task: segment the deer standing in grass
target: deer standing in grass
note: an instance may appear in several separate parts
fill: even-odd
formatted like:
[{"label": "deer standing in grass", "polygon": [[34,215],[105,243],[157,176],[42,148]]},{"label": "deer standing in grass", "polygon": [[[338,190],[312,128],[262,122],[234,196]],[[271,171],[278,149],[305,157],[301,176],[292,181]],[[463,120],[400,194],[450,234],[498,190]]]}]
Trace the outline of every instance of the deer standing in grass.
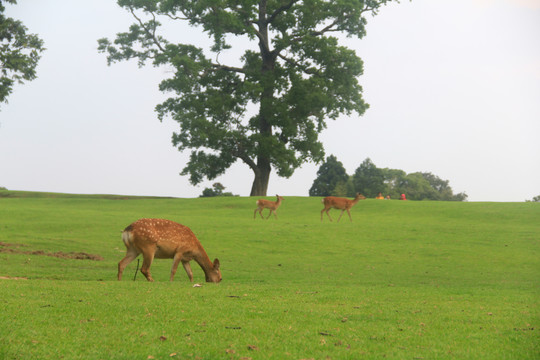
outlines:
[{"label": "deer standing in grass", "polygon": [[122,239],[127,249],[126,255],[118,264],[118,280],[121,280],[124,268],[140,254],[143,253],[143,262],[141,271],[148,281],[154,281],[149,270],[154,258],[163,259],[174,259],[170,277],[172,282],[178,266],[181,261],[191,283],[193,279],[193,274],[189,262],[194,259],[204,271],[207,282],[219,283],[222,279],[219,260],[215,259],[213,264],[194,233],[188,227],[169,220],[161,219],[141,219],[129,225],[122,233]]},{"label": "deer standing in grass", "polygon": [[349,216],[351,222],[352,222],[352,218],[350,213],[350,209],[360,200],[366,198],[359,193],[357,193],[355,198],[352,200],[344,198],[329,196],[322,199],[322,203],[324,204],[324,208],[321,212],[321,223],[323,220],[324,211],[326,213],[331,222],[333,220],[329,214],[329,210],[333,208],[336,209],[341,210],[341,213],[339,217],[337,222],[339,222],[342,216],[344,211],[346,210]]},{"label": "deer standing in grass", "polygon": [[277,220],[276,210],[280,207],[282,200],[283,202],[283,197],[276,195],[277,201],[271,201],[263,199],[260,199],[256,201],[257,208],[255,209],[254,214],[254,218],[255,220],[257,211],[259,212],[260,216],[264,219],[263,215],[262,214],[263,209],[267,208],[270,209],[269,216],[265,219],[267,219],[271,216],[272,212]]}]

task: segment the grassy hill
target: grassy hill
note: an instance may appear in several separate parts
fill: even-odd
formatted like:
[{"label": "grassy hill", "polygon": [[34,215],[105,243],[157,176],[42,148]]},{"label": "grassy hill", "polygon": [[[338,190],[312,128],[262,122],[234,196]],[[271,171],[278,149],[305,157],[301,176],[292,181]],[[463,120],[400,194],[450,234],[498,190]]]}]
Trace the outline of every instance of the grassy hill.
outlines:
[{"label": "grassy hill", "polygon": [[[252,219],[256,199],[241,197],[185,199],[27,193],[0,191],[0,282],[0,322],[5,325],[0,328],[0,358],[138,359],[379,359],[383,357],[398,359],[531,359],[540,358],[540,281],[540,206],[536,203],[472,203],[363,200],[352,211],[353,223],[345,216],[340,223],[320,222],[321,198],[286,197],[275,220]],[[168,281],[172,260],[155,260],[151,268],[155,283],[148,283],[140,273],[133,283],[137,260],[127,267],[122,283],[115,280],[117,263],[126,254],[119,232],[133,221],[143,217],[167,218],[188,226],[195,232],[210,257],[221,260],[223,280],[219,285],[205,284],[203,271],[193,262],[195,281],[204,287],[194,288],[180,268],[173,283]],[[334,220],[340,214],[332,209]]]}]

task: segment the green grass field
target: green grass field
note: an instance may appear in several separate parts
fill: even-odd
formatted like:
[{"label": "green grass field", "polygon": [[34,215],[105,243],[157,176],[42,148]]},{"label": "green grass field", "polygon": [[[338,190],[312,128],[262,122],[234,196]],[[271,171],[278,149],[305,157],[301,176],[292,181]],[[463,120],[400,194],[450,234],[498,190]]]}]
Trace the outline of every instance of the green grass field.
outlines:
[{"label": "green grass field", "polygon": [[[256,199],[236,197],[189,199],[145,198],[0,192],[0,359],[443,359],[540,359],[540,203],[473,203],[364,200],[352,209],[352,224],[345,214],[340,223],[320,222],[321,198],[286,197],[278,212],[279,219],[252,219]],[[188,226],[195,232],[211,259],[220,258],[223,280],[219,285],[204,283],[204,273],[194,262],[194,281],[204,286],[193,288],[181,266],[173,283],[168,281],[172,260],[155,260],[151,268],[155,283],[148,283],[140,273],[133,282],[137,261],[127,266],[122,283],[116,281],[117,262],[126,254],[120,235],[123,228],[141,217],[167,218]],[[72,252],[100,256],[102,260],[69,258]],[[334,220],[340,214],[332,209]]]}]

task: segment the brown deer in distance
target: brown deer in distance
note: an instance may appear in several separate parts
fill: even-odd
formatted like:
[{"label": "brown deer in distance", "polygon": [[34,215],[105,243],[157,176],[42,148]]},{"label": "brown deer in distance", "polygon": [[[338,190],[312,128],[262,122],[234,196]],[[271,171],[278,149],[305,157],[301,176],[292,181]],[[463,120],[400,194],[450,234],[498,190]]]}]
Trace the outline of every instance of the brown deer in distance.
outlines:
[{"label": "brown deer in distance", "polygon": [[255,209],[254,214],[254,218],[255,220],[257,211],[259,212],[260,216],[264,219],[263,215],[262,214],[263,209],[268,208],[270,211],[268,217],[265,219],[267,219],[271,216],[272,212],[277,220],[276,210],[280,207],[282,200],[283,202],[283,197],[276,195],[276,202],[263,199],[260,199],[256,201],[257,208]]},{"label": "brown deer in distance", "polygon": [[199,241],[189,227],[164,219],[141,219],[129,225],[122,233],[122,239],[127,249],[126,255],[118,264],[118,280],[121,280],[124,268],[140,254],[143,253],[143,262],[141,271],[148,281],[154,281],[149,270],[154,258],[163,259],[174,259],[170,277],[172,282],[178,266],[181,261],[190,281],[193,281],[193,274],[189,262],[194,259],[205,273],[206,281],[217,283],[222,280],[219,260],[215,259],[212,263]]},{"label": "brown deer in distance", "polygon": [[352,222],[352,218],[350,213],[350,209],[360,200],[366,198],[358,192],[353,200],[344,198],[331,196],[325,197],[322,201],[323,205],[324,203],[324,208],[321,212],[321,223],[323,220],[323,216],[325,211],[331,222],[333,220],[329,214],[329,210],[333,208],[336,209],[341,210],[341,213],[339,217],[337,222],[339,222],[342,216],[344,211],[346,210],[349,216],[351,222]]}]

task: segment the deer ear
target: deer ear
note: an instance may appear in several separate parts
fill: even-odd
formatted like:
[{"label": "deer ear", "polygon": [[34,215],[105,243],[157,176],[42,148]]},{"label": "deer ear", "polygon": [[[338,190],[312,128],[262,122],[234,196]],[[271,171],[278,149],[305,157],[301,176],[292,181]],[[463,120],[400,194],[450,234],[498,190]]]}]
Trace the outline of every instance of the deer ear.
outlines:
[{"label": "deer ear", "polygon": [[218,259],[216,258],[213,263],[214,269],[217,270],[219,269],[220,265],[220,263]]}]

